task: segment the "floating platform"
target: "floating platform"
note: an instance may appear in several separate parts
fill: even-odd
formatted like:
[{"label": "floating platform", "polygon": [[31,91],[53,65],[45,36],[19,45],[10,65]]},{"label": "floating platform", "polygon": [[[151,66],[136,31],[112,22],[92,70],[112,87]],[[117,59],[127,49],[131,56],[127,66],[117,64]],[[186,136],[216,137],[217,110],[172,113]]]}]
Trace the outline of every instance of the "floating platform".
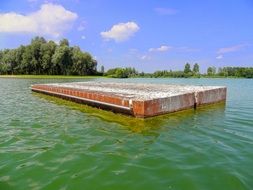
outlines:
[{"label": "floating platform", "polygon": [[217,103],[218,102],[226,101],[226,94],[227,90],[226,87],[216,86],[200,86],[178,85],[156,84],[147,84],[125,83],[91,82],[77,82],[73,83],[64,83],[42,84],[36,84],[31,87],[32,91],[46,94],[89,105],[92,106],[117,112],[125,113],[136,117],[145,118],[178,111],[192,108],[196,108],[201,105]]}]

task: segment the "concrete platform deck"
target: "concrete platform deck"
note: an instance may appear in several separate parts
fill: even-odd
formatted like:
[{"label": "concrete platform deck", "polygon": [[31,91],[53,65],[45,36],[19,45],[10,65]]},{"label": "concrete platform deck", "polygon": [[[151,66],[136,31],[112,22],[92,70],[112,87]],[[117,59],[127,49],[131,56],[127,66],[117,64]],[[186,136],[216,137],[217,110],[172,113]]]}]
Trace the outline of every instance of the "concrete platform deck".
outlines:
[{"label": "concrete platform deck", "polygon": [[31,87],[32,91],[55,96],[77,102],[117,112],[124,113],[143,118],[174,112],[186,109],[195,108],[201,105],[209,104],[226,101],[226,94],[227,90],[226,87],[218,86],[200,86],[178,85],[156,84],[147,84],[125,83],[92,82],[76,82],[74,83],[64,83],[42,84],[38,84]]}]

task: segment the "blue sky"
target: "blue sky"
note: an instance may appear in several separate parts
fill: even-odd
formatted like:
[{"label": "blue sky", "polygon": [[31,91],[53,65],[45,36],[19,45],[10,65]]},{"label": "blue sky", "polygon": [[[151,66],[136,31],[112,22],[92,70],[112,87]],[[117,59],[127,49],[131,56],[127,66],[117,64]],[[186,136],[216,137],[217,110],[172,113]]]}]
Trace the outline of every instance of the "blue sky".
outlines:
[{"label": "blue sky", "polygon": [[98,61],[99,67],[104,64],[105,70],[114,67],[135,67],[140,71],[151,72],[158,70],[182,70],[186,61],[193,65],[196,61],[200,66],[202,72],[205,72],[207,67],[212,66],[218,67],[229,66],[253,66],[253,0],[180,0],[176,1],[168,0],[131,0],[125,1],[109,0],[0,0],[0,49],[17,47],[21,45],[30,43],[31,38],[38,35],[57,42],[62,38],[68,38],[71,45],[76,45],[80,46],[82,50],[90,52]]}]

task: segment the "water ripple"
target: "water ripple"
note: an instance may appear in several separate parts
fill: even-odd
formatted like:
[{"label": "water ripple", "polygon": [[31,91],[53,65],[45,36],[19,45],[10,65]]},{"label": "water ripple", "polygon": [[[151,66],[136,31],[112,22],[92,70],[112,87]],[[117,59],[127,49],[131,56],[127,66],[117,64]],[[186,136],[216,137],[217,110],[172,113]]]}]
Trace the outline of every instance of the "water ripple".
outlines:
[{"label": "water ripple", "polygon": [[[253,176],[253,151],[253,97],[252,80],[204,79],[163,79],[159,80],[151,79],[127,79],[128,82],[177,83],[220,85],[228,86],[228,100],[226,105],[218,105],[203,107],[195,111],[191,110],[144,120],[135,119],[120,115],[110,113],[54,98],[38,95],[30,92],[29,86],[34,83],[60,82],[65,80],[30,80],[0,79],[0,189],[85,189],[195,189],[251,189]],[[240,87],[240,96],[236,91]]]}]

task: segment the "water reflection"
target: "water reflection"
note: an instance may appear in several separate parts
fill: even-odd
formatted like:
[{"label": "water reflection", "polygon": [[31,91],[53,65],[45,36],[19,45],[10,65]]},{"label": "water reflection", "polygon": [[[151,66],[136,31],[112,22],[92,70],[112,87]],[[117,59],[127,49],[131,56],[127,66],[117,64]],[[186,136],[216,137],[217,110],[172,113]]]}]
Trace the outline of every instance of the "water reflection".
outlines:
[{"label": "water reflection", "polygon": [[158,116],[144,119],[136,118],[129,116],[95,108],[85,105],[46,95],[37,93],[33,93],[33,95],[39,98],[44,99],[58,105],[66,106],[72,109],[80,111],[91,116],[97,117],[107,122],[117,123],[131,131],[131,132],[138,133],[149,136],[159,136],[159,131],[164,129],[166,125],[166,130],[177,127],[181,126],[186,121],[188,125],[193,127],[197,125],[196,123],[200,117],[217,118],[224,117],[225,103],[219,103],[200,107],[196,110],[191,109],[163,115]]}]

